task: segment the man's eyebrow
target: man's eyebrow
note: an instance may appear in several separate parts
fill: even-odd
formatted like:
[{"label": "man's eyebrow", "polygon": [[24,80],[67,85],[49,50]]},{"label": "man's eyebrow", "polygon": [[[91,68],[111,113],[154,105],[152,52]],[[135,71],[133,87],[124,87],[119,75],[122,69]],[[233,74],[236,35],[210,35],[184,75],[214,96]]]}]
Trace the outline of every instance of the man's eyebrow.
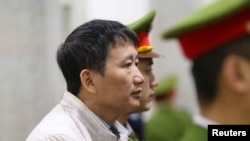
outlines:
[{"label": "man's eyebrow", "polygon": [[126,57],[122,59],[122,61],[131,60],[133,59],[133,55],[130,55],[126,56]]},{"label": "man's eyebrow", "polygon": [[[133,60],[134,59],[134,55],[130,54],[132,55],[130,55],[126,57],[125,58],[124,60],[130,59]],[[135,57],[136,61],[137,60],[139,59],[139,55],[137,54]]]}]

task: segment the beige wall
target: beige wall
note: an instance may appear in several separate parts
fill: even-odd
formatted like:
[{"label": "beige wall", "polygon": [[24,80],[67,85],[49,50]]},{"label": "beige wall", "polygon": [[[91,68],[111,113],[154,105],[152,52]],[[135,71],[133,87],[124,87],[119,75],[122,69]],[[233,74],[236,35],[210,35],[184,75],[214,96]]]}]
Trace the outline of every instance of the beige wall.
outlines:
[{"label": "beige wall", "polygon": [[0,71],[1,69],[0,78],[0,141],[19,141],[24,140],[28,133],[34,126],[55,104],[59,100],[60,96],[63,91],[64,84],[59,73],[55,60],[55,51],[60,41],[60,19],[59,6],[56,1],[46,0],[1,0],[0,9],[1,9],[0,16]]}]

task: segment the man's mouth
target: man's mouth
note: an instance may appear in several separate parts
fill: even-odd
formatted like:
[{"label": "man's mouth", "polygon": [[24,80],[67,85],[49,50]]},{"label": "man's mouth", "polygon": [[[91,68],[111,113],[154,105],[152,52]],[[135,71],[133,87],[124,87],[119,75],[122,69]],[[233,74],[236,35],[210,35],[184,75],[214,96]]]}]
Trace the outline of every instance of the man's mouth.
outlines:
[{"label": "man's mouth", "polygon": [[132,96],[139,99],[140,98],[142,94],[142,90],[141,89],[136,91],[135,91],[131,93]]}]

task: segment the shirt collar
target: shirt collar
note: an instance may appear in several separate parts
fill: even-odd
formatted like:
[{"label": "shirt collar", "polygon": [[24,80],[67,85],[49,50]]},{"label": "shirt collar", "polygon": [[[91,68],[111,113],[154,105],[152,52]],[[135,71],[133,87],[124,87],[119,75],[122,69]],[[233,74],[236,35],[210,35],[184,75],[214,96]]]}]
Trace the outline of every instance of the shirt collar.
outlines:
[{"label": "shirt collar", "polygon": [[197,114],[193,116],[193,120],[195,124],[196,122],[196,124],[201,126],[202,127],[206,128],[207,129],[209,124],[210,125],[219,124],[215,122],[199,114]]},{"label": "shirt collar", "polygon": [[99,121],[104,125],[105,129],[106,127],[109,131],[110,127],[105,121],[90,110],[81,100],[74,95],[68,91],[66,91],[64,92],[63,101],[60,103],[65,106],[69,105],[73,108],[74,108],[71,112],[75,111],[75,115],[77,115],[80,120],[82,118],[81,114],[85,114],[86,116],[85,110],[87,110],[89,114],[93,114],[89,116],[92,116],[88,118],[95,118],[99,119]]},{"label": "shirt collar", "polygon": [[133,132],[132,128],[131,127],[127,121],[125,126],[119,122],[116,122],[116,126],[121,133],[122,134],[126,134],[124,135],[130,136]]},{"label": "shirt collar", "polygon": [[96,115],[104,125],[107,129],[110,129],[110,125],[101,118],[100,117]]}]

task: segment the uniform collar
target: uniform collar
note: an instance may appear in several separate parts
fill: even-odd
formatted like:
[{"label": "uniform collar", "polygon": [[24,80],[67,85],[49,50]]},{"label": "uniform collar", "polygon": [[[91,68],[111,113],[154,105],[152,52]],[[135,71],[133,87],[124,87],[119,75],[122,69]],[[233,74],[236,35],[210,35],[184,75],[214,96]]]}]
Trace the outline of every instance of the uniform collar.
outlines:
[{"label": "uniform collar", "polygon": [[195,124],[196,122],[196,124],[201,126],[202,127],[206,128],[207,129],[209,124],[210,125],[219,124],[215,122],[199,114],[197,114],[193,116],[193,120]]}]

